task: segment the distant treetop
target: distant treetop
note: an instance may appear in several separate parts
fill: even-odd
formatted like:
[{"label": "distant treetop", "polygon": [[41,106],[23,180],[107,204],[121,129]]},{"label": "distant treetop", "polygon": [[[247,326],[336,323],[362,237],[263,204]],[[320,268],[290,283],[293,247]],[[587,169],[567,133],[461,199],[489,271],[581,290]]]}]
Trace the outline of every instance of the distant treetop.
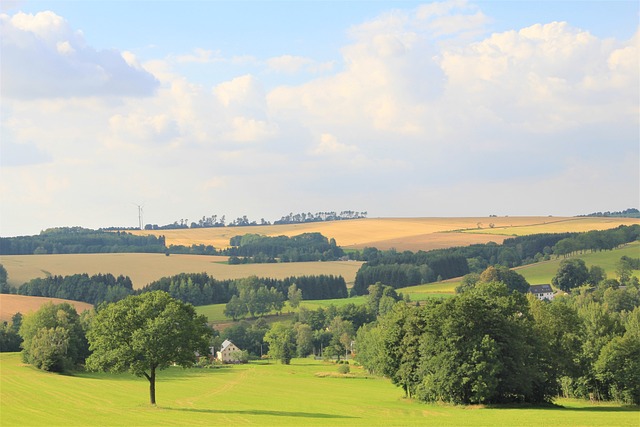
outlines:
[{"label": "distant treetop", "polygon": [[580,217],[623,217],[636,218],[640,218],[640,210],[633,208],[629,208],[622,211],[618,211],[610,212],[612,211],[600,212],[596,212],[584,215],[577,215]]}]

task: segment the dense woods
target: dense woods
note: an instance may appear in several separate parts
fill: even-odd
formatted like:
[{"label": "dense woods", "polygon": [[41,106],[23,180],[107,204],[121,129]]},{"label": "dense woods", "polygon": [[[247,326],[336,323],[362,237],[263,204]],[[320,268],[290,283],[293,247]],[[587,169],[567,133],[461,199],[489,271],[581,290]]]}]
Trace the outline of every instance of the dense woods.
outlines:
[{"label": "dense woods", "polygon": [[123,232],[111,232],[87,229],[79,227],[64,227],[62,228],[54,228],[42,231],[39,235],[31,236],[7,237],[0,237],[0,255],[51,254],[100,253],[162,253],[166,251],[164,236],[138,236]]},{"label": "dense woods", "polygon": [[[247,279],[227,280],[218,280],[205,273],[184,273],[177,275],[163,278],[153,282],[141,289],[137,293],[159,290],[167,292],[173,297],[182,301],[191,303],[196,306],[201,305],[228,303],[234,295],[240,297],[239,283]],[[340,276],[326,275],[312,276],[290,277],[281,280],[268,278],[255,278],[255,281],[269,289],[273,289],[285,296],[289,287],[294,283],[301,290],[305,299],[323,299],[346,298],[348,294],[344,278]]]},{"label": "dense woods", "polygon": [[640,292],[637,280],[624,287],[616,287],[617,280],[602,280],[595,289],[584,287],[550,301],[541,301],[532,296],[513,291],[500,281],[480,281],[462,294],[446,299],[432,299],[419,306],[396,303],[392,310],[377,318],[376,322],[359,329],[356,338],[356,358],[368,371],[388,377],[408,395],[427,402],[448,402],[462,404],[524,402],[537,403],[550,401],[554,396],[575,397],[596,400],[614,400],[632,404],[640,404]]},{"label": "dense woods", "polygon": [[86,302],[94,305],[104,302],[112,302],[117,301],[133,293],[133,289],[131,279],[127,276],[121,276],[116,277],[110,274],[99,274],[90,276],[86,273],[67,276],[60,276],[56,275],[43,278],[39,278],[33,279],[17,288],[16,293],[20,295],[30,296],[51,297]]},{"label": "dense woods", "polygon": [[343,250],[337,246],[335,239],[328,239],[320,233],[303,233],[303,234],[291,237],[283,236],[270,237],[256,234],[246,234],[242,236],[236,236],[230,239],[230,248],[223,250],[221,254],[230,256],[229,263],[234,264],[253,262],[276,262],[329,261],[338,259],[344,255]]}]

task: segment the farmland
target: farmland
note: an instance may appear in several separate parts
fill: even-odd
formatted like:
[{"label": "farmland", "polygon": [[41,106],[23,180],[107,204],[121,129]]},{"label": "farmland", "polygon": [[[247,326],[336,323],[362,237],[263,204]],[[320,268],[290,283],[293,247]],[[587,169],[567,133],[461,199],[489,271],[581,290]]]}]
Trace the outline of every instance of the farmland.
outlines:
[{"label": "farmland", "polygon": [[79,273],[97,274],[106,273],[129,276],[132,280],[134,288],[138,289],[157,279],[182,273],[207,273],[219,280],[243,278],[253,275],[281,279],[292,276],[331,274],[343,276],[348,283],[353,281],[361,263],[352,261],[314,262],[228,265],[225,257],[198,255],[172,255],[168,257],[163,254],[137,254],[71,254],[49,255],[13,255],[0,257],[0,263],[4,265],[8,273],[8,282],[13,286],[18,286],[34,278],[49,275],[69,275]]},{"label": "farmland", "polygon": [[[637,426],[638,416],[637,407],[624,407],[614,403],[593,403],[575,400],[557,400],[557,406],[531,407],[527,406],[511,407],[455,406],[418,403],[402,397],[402,391],[385,379],[369,375],[352,365],[352,377],[325,376],[336,371],[335,365],[310,359],[294,359],[291,365],[260,362],[214,369],[189,369],[172,368],[158,373],[158,407],[147,405],[148,384],[146,380],[125,374],[79,373],[72,375],[60,375],[43,372],[21,363],[17,353],[0,353],[0,375],[2,382],[0,393],[0,420],[3,425],[57,426],[90,425],[130,426],[161,425],[196,425],[332,426],[336,425],[367,426],[421,425],[426,426],[485,426],[489,425],[530,426],[544,425],[549,426]],[[25,405],[37,396],[32,405]]]},{"label": "farmland", "polygon": [[0,321],[9,321],[13,315],[17,312],[24,314],[38,310],[43,304],[50,302],[57,304],[66,302],[74,306],[79,314],[80,313],[93,307],[91,304],[77,301],[65,300],[57,298],[39,297],[5,294],[0,294]]},{"label": "farmland", "polygon": [[[612,228],[622,225],[640,224],[640,219],[619,218],[513,217],[476,217],[472,218],[401,218],[367,219],[282,225],[143,231],[133,231],[137,234],[165,235],[167,244],[181,245],[204,244],[220,248],[228,246],[230,237],[251,233],[273,236],[283,235],[292,236],[308,232],[319,232],[329,238],[335,238],[338,244],[347,249],[360,249],[366,247],[418,251],[491,242],[500,243],[509,236],[536,233],[597,230]],[[255,264],[230,266],[225,264],[226,257],[192,255],[134,254],[119,253],[113,254],[17,255],[0,256],[0,262],[7,269],[9,285],[18,286],[34,278],[49,275],[69,275],[77,273],[125,275],[131,278],[135,287],[140,288],[159,278],[185,272],[205,272],[219,279],[232,279],[255,275],[263,277],[282,278],[290,276],[330,274],[343,276],[348,284],[352,283],[361,264],[357,262],[317,262],[286,264]]]},{"label": "farmland", "polygon": [[197,244],[212,245],[217,248],[228,247],[230,237],[251,233],[273,236],[284,235],[291,236],[312,232],[318,232],[329,238],[334,238],[338,245],[346,249],[361,249],[365,247],[375,247],[382,250],[394,248],[400,251],[407,250],[428,250],[490,242],[500,243],[509,236],[539,233],[575,232],[613,228],[619,225],[640,224],[640,219],[623,218],[569,217],[475,217],[453,218],[374,218],[340,221],[279,225],[143,231],[131,231],[135,234],[146,235],[165,235],[166,245],[190,245]]}]

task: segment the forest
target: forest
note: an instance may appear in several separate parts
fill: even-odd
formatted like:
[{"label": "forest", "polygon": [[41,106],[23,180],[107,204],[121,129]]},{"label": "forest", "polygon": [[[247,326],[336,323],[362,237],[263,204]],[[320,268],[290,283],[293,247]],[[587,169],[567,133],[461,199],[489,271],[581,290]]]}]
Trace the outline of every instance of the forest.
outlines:
[{"label": "forest", "polygon": [[166,249],[164,236],[137,236],[123,231],[111,232],[100,230],[93,230],[80,227],[62,227],[47,229],[34,236],[0,237],[0,255],[56,254],[95,253],[164,253]]},{"label": "forest", "polygon": [[[105,302],[114,302],[122,299],[129,295],[161,290],[169,293],[172,297],[195,306],[228,303],[234,295],[240,296],[241,286],[249,279],[218,280],[205,273],[184,273],[169,277],[165,277],[153,282],[138,290],[133,290],[132,283],[129,277],[123,276],[114,277],[110,274],[99,274],[91,276],[85,273],[66,276],[51,276],[33,279],[17,288],[12,288],[6,285],[6,270],[0,264],[0,293],[14,293],[19,295],[49,297],[66,299],[85,302],[96,305]],[[348,293],[345,280],[342,276],[320,275],[316,276],[289,277],[284,279],[258,278],[251,278],[252,281],[270,292],[276,292],[281,295],[283,302],[290,286],[294,284],[303,294],[305,299],[325,299],[348,298]]]}]

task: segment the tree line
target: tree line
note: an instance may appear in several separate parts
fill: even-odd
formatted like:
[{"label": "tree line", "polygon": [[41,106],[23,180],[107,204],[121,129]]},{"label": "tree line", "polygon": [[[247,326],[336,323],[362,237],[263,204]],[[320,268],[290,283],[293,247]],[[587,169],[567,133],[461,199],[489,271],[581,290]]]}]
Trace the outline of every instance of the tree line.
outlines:
[{"label": "tree line", "polygon": [[[227,304],[234,296],[238,297],[246,279],[226,280],[219,280],[204,273],[184,273],[159,279],[138,290],[133,290],[132,281],[128,276],[107,274],[89,275],[85,273],[65,276],[54,275],[30,280],[17,288],[10,287],[7,283],[6,269],[0,264],[0,293],[12,293],[22,295],[59,298],[85,302],[95,305],[106,302],[114,302],[133,294],[139,294],[160,290],[167,292],[170,296],[184,302],[190,303],[196,306],[214,304]],[[283,279],[259,278],[249,278],[266,287],[267,291],[286,295],[289,287],[294,284],[304,293],[306,299],[327,299],[346,298],[348,294],[345,280],[342,276],[326,275],[290,277]]]},{"label": "tree line", "polygon": [[134,293],[131,279],[127,276],[120,275],[116,277],[111,274],[98,274],[90,276],[85,273],[66,276],[54,275],[43,278],[35,278],[16,288],[7,288],[5,293],[14,293],[20,295],[58,298],[84,302],[96,305],[105,302],[114,302]]},{"label": "tree line", "polygon": [[181,273],[181,274],[169,277],[165,277],[151,283],[136,292],[141,293],[158,290],[166,291],[174,298],[197,306],[202,305],[229,303],[233,296],[239,297],[241,289],[245,286],[247,280],[265,286],[268,290],[272,289],[286,296],[289,287],[294,283],[304,294],[306,299],[327,299],[346,298],[348,294],[345,279],[341,276],[326,275],[291,277],[283,279],[261,278],[254,277],[242,279],[217,280],[206,273]]},{"label": "tree line", "polygon": [[97,253],[164,253],[166,249],[164,236],[138,236],[125,232],[111,232],[100,230],[93,230],[80,227],[63,227],[49,229],[41,231],[39,235],[32,236],[0,237],[0,255],[54,254]]},{"label": "tree line", "polygon": [[633,208],[629,208],[621,211],[608,211],[602,212],[600,211],[584,215],[577,215],[580,217],[625,217],[636,218],[640,217],[640,210]]},{"label": "tree line", "polygon": [[305,233],[295,236],[278,236],[272,237],[255,234],[246,234],[242,236],[235,236],[230,239],[230,248],[220,251],[221,254],[230,256],[229,263],[234,264],[253,262],[278,262],[329,261],[338,259],[344,255],[343,250],[337,246],[335,239],[329,239],[320,233]]},{"label": "tree line", "polygon": [[[210,216],[204,216],[196,221],[189,222],[187,218],[177,220],[172,223],[164,225],[152,224],[146,224],[143,229],[148,230],[183,229],[192,228],[236,227],[248,226],[260,226],[272,225],[272,223],[262,218],[258,221],[249,219],[246,215],[240,216],[233,220],[227,223],[227,219],[225,215],[219,216],[215,214]],[[368,212],[361,212],[346,210],[339,213],[332,211],[328,212],[306,213],[290,213],[273,222],[273,225],[305,223],[312,222],[333,221],[366,218]]]}]

